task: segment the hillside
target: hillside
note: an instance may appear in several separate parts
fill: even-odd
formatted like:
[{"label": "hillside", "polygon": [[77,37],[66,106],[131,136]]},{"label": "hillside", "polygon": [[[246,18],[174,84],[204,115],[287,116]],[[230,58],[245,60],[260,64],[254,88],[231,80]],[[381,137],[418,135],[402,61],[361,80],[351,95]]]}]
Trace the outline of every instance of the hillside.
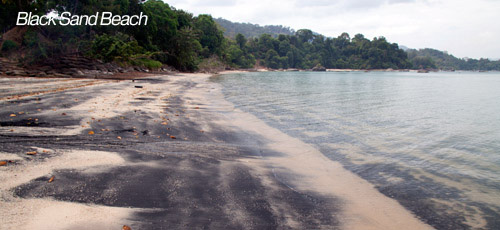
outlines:
[{"label": "hillside", "polygon": [[245,37],[249,38],[254,37],[258,37],[263,34],[269,34],[273,37],[277,37],[279,34],[290,35],[294,35],[295,31],[291,28],[280,25],[271,25],[261,26],[257,24],[245,23],[232,22],[228,20],[222,18],[218,18],[214,20],[218,24],[224,29],[224,35],[227,37],[233,38],[239,33],[243,34]]},{"label": "hillside", "polygon": [[[487,59],[461,59],[445,52],[430,48],[422,49],[411,49],[405,46],[400,46],[398,47],[406,52],[411,63],[410,68],[417,69],[461,70],[477,70],[481,71],[500,70],[500,61],[491,61]],[[268,34],[277,39],[280,34],[291,36],[296,35],[296,31],[287,27],[280,25],[271,25],[261,26],[256,24],[232,22],[222,18],[218,18],[214,21],[224,30],[224,36],[231,38],[234,38],[239,32],[247,38],[258,38],[264,34]],[[355,68],[364,68],[385,67],[385,65],[372,65],[355,63],[361,58],[357,57],[355,58],[351,59],[344,65],[333,64],[329,65],[323,62],[322,64],[330,67],[334,66],[340,68],[346,68],[347,66]],[[365,58],[374,54],[372,52],[371,54],[360,55]],[[325,37],[319,34],[313,33],[316,36],[322,37],[324,39]],[[314,52],[321,52],[323,51],[317,50]],[[338,51],[342,50],[342,48],[336,50]],[[342,52],[337,53],[341,54]]]},{"label": "hillside", "polygon": [[[84,76],[90,74],[105,74],[133,70],[152,71],[174,69],[181,71],[203,71],[214,72],[227,68],[245,68],[266,67],[272,69],[323,69],[327,68],[350,69],[397,69],[500,70],[500,62],[492,62],[488,60],[459,59],[439,51],[430,49],[405,51],[396,43],[390,42],[382,36],[369,39],[361,34],[355,34],[352,38],[348,33],[343,33],[336,37],[327,37],[307,29],[295,30],[284,26],[263,26],[247,23],[234,23],[224,19],[215,19],[211,16],[202,14],[197,16],[157,0],[132,0],[125,6],[114,0],[103,0],[100,4],[82,3],[76,4],[72,1],[43,0],[31,2],[19,1],[7,1],[0,10],[0,29],[5,32],[0,36],[0,56],[6,60],[12,60],[20,63],[0,63],[0,74],[39,76],[59,74],[63,76]],[[136,15],[142,12],[149,16],[149,24],[141,26],[92,26],[88,25],[60,26],[56,25],[44,26],[17,27],[14,18],[23,9],[31,9],[32,13],[41,16],[47,12],[68,10],[77,15],[85,15],[95,11],[109,11],[117,15]],[[12,64],[19,66],[23,66],[24,70],[12,71]],[[93,63],[84,66],[80,63]]]},{"label": "hillside", "polygon": [[491,61],[487,59],[465,59],[458,58],[446,52],[441,51],[434,49],[427,48],[418,50],[414,49],[410,49],[406,50],[409,60],[414,64],[414,68],[427,69],[454,70],[474,70],[483,71],[500,70],[500,61]]},{"label": "hillside", "polygon": [[[369,40],[359,33],[352,37],[346,32],[337,37],[326,37],[307,29],[302,29],[296,32],[288,27],[280,26],[262,26],[246,23],[233,23],[223,19],[214,19],[209,15],[201,14],[197,16],[185,11],[172,7],[163,1],[155,0],[130,0],[128,5],[121,5],[120,1],[104,0],[97,4],[68,1],[43,0],[34,2],[17,1],[8,1],[3,4],[0,26],[5,33],[0,38],[0,56],[7,60],[13,60],[20,63],[4,63],[0,65],[0,74],[13,75],[54,76],[82,76],[140,70],[146,72],[175,68],[180,71],[200,71],[215,72],[228,68],[247,68],[266,67],[272,69],[312,69],[339,68],[362,69],[406,69],[412,67],[405,52],[395,43],[390,43],[383,36]],[[28,8],[34,15],[41,16],[52,11],[65,11],[72,12],[76,15],[87,15],[94,11],[101,12],[108,11],[116,15],[137,15],[142,12],[149,17],[149,24],[141,26],[96,26],[86,25],[62,26],[58,25],[42,26],[16,27],[16,13]],[[12,72],[12,64],[23,67]],[[81,63],[94,63],[82,66]],[[58,23],[63,19],[55,19]]]}]

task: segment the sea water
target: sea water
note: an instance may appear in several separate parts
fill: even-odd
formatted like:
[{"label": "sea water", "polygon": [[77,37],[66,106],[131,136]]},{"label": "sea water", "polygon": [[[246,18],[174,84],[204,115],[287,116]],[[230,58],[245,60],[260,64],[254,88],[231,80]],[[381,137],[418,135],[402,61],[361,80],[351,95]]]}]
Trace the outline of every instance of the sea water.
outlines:
[{"label": "sea water", "polygon": [[214,80],[222,84],[225,98],[234,104],[236,108],[253,114],[275,128],[311,144],[332,160],[341,162],[345,167],[371,183],[382,193],[395,199],[426,222],[439,229],[472,229],[477,228],[500,229],[500,73],[456,72],[419,73],[403,72],[360,72],[253,72],[217,76]]}]

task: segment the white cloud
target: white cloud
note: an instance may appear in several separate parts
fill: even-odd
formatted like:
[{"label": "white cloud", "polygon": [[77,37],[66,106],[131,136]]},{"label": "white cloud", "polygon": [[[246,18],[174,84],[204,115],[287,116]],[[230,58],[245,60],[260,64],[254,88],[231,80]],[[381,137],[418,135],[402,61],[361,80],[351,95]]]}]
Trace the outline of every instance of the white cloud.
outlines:
[{"label": "white cloud", "polygon": [[177,8],[186,10],[195,14],[208,13],[215,17],[219,17],[238,22],[248,22],[263,25],[284,25],[295,29],[308,28],[330,37],[335,37],[346,31],[351,34],[362,33],[368,38],[380,36],[385,36],[390,42],[394,42],[414,48],[423,48],[427,47],[445,50],[458,57],[474,57],[500,58],[500,12],[500,1],[490,0],[336,0],[311,0],[307,1],[297,0],[293,1],[279,0],[241,0],[233,1],[225,0],[221,1],[211,0],[190,0],[186,1],[176,0],[167,2]]}]

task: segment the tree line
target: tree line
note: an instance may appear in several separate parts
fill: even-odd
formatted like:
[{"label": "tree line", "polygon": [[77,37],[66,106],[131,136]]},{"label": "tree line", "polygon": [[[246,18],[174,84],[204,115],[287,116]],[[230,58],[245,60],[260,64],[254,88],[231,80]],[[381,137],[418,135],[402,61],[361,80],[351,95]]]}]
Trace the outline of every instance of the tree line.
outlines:
[{"label": "tree line", "polygon": [[237,45],[233,45],[229,52],[232,62],[244,67],[248,61],[254,59],[259,60],[260,65],[275,69],[287,68],[310,69],[319,66],[327,68],[376,69],[385,69],[389,68],[398,69],[412,68],[412,64],[409,61],[405,52],[395,43],[390,43],[383,37],[374,38],[373,40],[368,40],[361,34],[356,34],[352,40],[349,34],[343,33],[336,38],[331,38],[315,33],[307,29],[302,29],[297,31],[294,35],[287,35],[281,34],[274,38],[268,34],[264,34],[257,38],[246,39],[243,35],[239,34],[234,39]]},{"label": "tree line", "polygon": [[[153,67],[157,67],[165,64],[182,71],[195,71],[202,60],[211,57],[223,57],[226,40],[221,30],[210,15],[204,15],[194,16],[190,13],[172,7],[160,0],[82,0],[78,1],[68,0],[39,0],[35,1],[23,0],[2,0],[0,27],[4,32],[15,26],[15,20],[19,11],[29,11],[41,16],[51,12],[61,13],[65,11],[70,12],[74,15],[93,15],[97,12],[107,11],[119,15],[137,15],[141,12],[149,16],[149,20],[146,26],[51,26],[29,27],[24,36],[20,45],[22,49],[28,52],[27,58],[32,59],[27,61],[35,61],[47,58],[55,58],[61,54],[74,53],[80,53],[86,56],[97,58],[109,62],[116,62]],[[11,42],[7,42],[8,48],[2,47],[3,52],[16,46]]]},{"label": "tree line", "polygon": [[263,34],[269,34],[274,37],[276,37],[280,34],[291,35],[295,35],[295,30],[291,29],[291,28],[280,25],[269,25],[261,26],[257,24],[245,23],[232,22],[228,20],[221,18],[216,18],[215,20],[217,24],[224,28],[224,35],[227,37],[233,38],[239,33],[243,35],[248,38],[258,37]]},{"label": "tree line", "polygon": [[[149,16],[149,20],[147,26],[55,26],[29,27],[20,42],[4,41],[0,51],[5,54],[11,50],[20,50],[27,53],[22,61],[33,62],[57,57],[62,54],[75,53],[109,62],[116,62],[131,65],[140,65],[150,68],[157,68],[163,65],[171,66],[181,71],[194,71],[211,65],[235,68],[252,68],[259,66],[275,69],[295,68],[300,69],[310,69],[318,66],[323,68],[380,69],[438,68],[445,65],[432,58],[420,54],[406,53],[395,43],[390,43],[383,37],[368,39],[361,34],[356,34],[353,38],[346,32],[337,37],[326,37],[304,28],[295,32],[286,27],[265,27],[273,33],[285,33],[280,35],[264,33],[257,37],[251,37],[238,33],[232,37],[225,37],[223,29],[212,16],[203,14],[196,16],[188,12],[175,8],[160,0],[35,0],[2,0],[0,11],[0,29],[4,32],[14,28],[18,11],[28,11],[38,15],[68,11],[75,15],[93,15],[97,12],[107,11],[120,15],[137,15],[141,12]],[[453,68],[471,68],[468,63],[473,61],[467,61]],[[484,61],[480,60],[471,65],[482,66]]]},{"label": "tree line", "polygon": [[419,50],[413,49],[407,50],[408,56],[416,68],[427,69],[454,70],[474,70],[483,71],[500,70],[500,60],[494,61],[482,58],[478,60],[479,59],[465,58],[457,58],[452,55],[445,52],[433,49],[428,48]]}]

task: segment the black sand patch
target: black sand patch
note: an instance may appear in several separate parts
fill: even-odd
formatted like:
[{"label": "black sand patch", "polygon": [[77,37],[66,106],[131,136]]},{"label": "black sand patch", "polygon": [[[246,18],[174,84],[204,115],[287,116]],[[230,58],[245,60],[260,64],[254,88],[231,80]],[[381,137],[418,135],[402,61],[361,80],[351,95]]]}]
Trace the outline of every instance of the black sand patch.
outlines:
[{"label": "black sand patch", "polygon": [[[0,147],[7,152],[17,153],[29,150],[34,146],[63,151],[68,150],[95,150],[113,152],[123,157],[127,163],[119,166],[90,168],[82,170],[63,169],[33,180],[12,190],[16,196],[24,198],[51,198],[63,201],[119,207],[146,208],[137,212],[131,219],[142,229],[336,229],[340,226],[335,214],[340,211],[340,202],[311,192],[300,193],[286,186],[271,175],[258,175],[238,160],[280,154],[260,148],[265,142],[262,137],[252,134],[228,131],[213,125],[207,133],[197,126],[196,119],[210,120],[210,117],[202,117],[196,112],[187,112],[186,102],[179,96],[174,95],[165,100],[164,114],[167,118],[168,125],[161,125],[162,120],[144,111],[130,111],[118,116],[92,121],[88,129],[83,130],[81,134],[68,136],[58,135],[35,135],[1,134]],[[97,87],[40,95],[41,100],[26,102],[22,110],[34,115],[40,110],[68,108],[99,95],[105,89]],[[79,124],[79,118],[70,116],[47,116],[38,114],[39,126],[61,128]],[[26,126],[24,117],[10,121],[9,112],[0,113],[0,124]],[[178,94],[197,85],[187,81],[179,83],[182,87]],[[154,79],[140,79],[131,84],[139,85],[141,81],[151,83],[163,83]],[[52,175],[56,179],[51,183],[47,182]],[[74,100],[85,93],[85,99]],[[87,134],[92,130],[94,135]],[[239,219],[232,218],[237,214]]]}]

